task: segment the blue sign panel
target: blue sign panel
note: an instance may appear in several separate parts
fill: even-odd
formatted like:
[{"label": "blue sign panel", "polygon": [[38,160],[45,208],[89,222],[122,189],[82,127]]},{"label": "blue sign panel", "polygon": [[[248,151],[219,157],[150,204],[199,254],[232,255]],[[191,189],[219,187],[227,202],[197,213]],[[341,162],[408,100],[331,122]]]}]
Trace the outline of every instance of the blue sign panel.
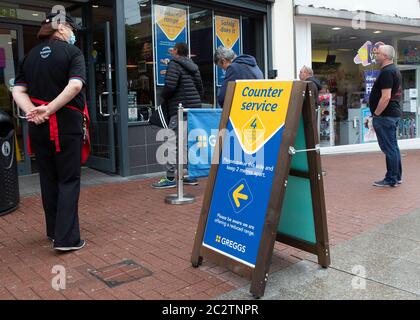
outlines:
[{"label": "blue sign panel", "polygon": [[191,109],[188,113],[188,173],[191,178],[204,177],[209,175],[212,160],[216,143],[222,111],[222,109]]}]

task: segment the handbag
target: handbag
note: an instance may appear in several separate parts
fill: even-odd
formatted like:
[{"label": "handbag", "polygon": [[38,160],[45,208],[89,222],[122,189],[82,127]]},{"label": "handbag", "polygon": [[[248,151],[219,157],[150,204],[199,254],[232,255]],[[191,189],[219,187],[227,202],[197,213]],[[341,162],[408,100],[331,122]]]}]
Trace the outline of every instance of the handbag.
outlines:
[{"label": "handbag", "polygon": [[155,109],[152,113],[152,114],[149,120],[150,124],[158,127],[167,129],[168,128],[169,116],[167,110],[168,109],[161,106],[163,105],[158,105]]}]

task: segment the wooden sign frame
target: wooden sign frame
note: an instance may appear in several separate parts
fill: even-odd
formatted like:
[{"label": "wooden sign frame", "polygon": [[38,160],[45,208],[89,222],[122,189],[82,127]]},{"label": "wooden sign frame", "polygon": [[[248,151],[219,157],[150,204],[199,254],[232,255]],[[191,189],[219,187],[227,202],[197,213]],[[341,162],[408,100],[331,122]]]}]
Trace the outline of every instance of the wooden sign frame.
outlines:
[{"label": "wooden sign frame", "polygon": [[[291,246],[314,254],[318,256],[318,263],[326,269],[330,264],[330,260],[324,191],[321,167],[321,160],[319,152],[311,151],[307,152],[309,172],[303,172],[291,169],[292,156],[289,151],[289,147],[294,147],[300,118],[303,117],[306,145],[306,149],[317,149],[319,145],[316,121],[315,100],[312,95],[311,84],[307,82],[294,81],[280,149],[274,174],[272,187],[268,205],[255,268],[253,268],[204,246],[203,242],[217,174],[219,167],[219,161],[213,162],[208,180],[194,243],[191,260],[193,267],[199,267],[202,263],[204,257],[215,263],[251,280],[251,286],[250,291],[256,299],[264,295],[265,289],[274,248],[275,240]],[[293,237],[278,233],[277,229],[281,216],[281,212],[289,175],[309,179],[311,188],[316,244],[310,243]],[[231,81],[228,85],[219,131],[219,135],[214,156],[221,158],[223,146],[223,137],[231,111],[236,83]]]}]

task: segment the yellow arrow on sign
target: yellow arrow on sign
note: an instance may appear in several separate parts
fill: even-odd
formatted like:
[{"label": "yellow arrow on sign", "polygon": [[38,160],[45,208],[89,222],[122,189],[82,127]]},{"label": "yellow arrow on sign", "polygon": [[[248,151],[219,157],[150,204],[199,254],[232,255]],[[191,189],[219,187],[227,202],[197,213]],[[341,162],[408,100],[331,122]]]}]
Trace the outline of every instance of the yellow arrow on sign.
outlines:
[{"label": "yellow arrow on sign", "polygon": [[238,207],[239,208],[241,204],[240,203],[239,199],[246,200],[248,200],[248,195],[239,193],[245,188],[244,184],[241,184],[233,193],[233,198],[235,202],[236,207]]}]

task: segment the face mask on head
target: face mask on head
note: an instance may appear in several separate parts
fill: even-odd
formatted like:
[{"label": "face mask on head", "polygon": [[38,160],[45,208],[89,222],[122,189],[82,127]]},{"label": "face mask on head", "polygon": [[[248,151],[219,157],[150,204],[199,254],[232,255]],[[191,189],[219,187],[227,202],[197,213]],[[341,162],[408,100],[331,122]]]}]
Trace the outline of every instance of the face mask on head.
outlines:
[{"label": "face mask on head", "polygon": [[76,42],[76,37],[73,31],[72,31],[70,39],[68,41],[69,44],[74,45]]}]

